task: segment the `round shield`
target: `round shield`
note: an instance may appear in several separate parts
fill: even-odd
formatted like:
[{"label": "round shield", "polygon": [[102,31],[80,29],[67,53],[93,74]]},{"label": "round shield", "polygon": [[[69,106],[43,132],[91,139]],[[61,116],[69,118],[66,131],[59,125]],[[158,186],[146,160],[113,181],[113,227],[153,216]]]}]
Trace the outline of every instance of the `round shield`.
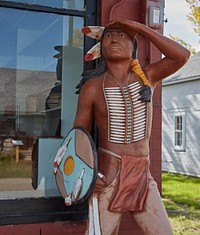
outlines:
[{"label": "round shield", "polygon": [[96,181],[97,175],[97,156],[96,147],[89,133],[85,129],[78,127],[71,130],[67,135],[61,145],[57,153],[56,157],[54,161],[54,172],[58,189],[62,197],[65,198],[65,204],[68,205],[79,203],[87,199],[91,194],[93,190]]}]

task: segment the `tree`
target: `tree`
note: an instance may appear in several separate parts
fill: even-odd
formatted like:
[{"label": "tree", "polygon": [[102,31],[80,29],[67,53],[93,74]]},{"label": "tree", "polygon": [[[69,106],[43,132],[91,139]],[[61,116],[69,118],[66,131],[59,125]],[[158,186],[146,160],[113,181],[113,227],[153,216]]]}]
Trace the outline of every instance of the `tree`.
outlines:
[{"label": "tree", "polygon": [[83,47],[83,34],[80,29],[74,29],[74,41],[73,46],[78,47]]},{"label": "tree", "polygon": [[190,12],[188,16],[187,15],[188,20],[192,22],[194,26],[194,30],[198,35],[200,38],[200,1],[198,0],[186,0],[186,1],[188,4],[190,8]]},{"label": "tree", "polygon": [[[188,15],[187,16],[188,20],[192,22],[193,24],[195,33],[197,33],[200,38],[200,6],[200,1],[198,0],[186,0],[187,3],[190,9],[190,11]],[[189,44],[187,43],[183,40],[177,37],[170,35],[169,34],[170,38],[171,38],[187,48],[191,53],[191,55],[194,55],[196,52],[194,48]]]},{"label": "tree", "polygon": [[[83,34],[80,29],[74,29],[73,32],[73,37],[72,41],[73,47],[76,47],[83,48]],[[69,41],[67,38],[65,45],[67,46],[69,45]]]}]

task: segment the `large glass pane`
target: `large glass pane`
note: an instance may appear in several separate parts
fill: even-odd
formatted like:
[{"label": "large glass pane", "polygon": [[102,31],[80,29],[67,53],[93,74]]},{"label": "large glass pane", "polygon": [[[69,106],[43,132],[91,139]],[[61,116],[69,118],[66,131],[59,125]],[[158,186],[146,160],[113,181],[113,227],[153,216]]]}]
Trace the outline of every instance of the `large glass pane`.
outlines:
[{"label": "large glass pane", "polygon": [[[1,83],[0,90],[0,179],[0,197],[17,197],[18,193],[22,198],[28,195],[35,196],[41,196],[41,190],[46,190],[43,184],[38,190],[38,186],[45,177],[45,172],[52,174],[51,169],[47,169],[47,161],[52,168],[53,166],[53,154],[49,150],[55,151],[54,145],[58,146],[61,133],[62,106],[63,88],[63,83],[67,86],[75,93],[75,86],[71,87],[71,77],[67,76],[63,76],[63,70],[68,71],[71,62],[71,58],[77,57],[73,62],[74,67],[70,66],[70,74],[76,73],[80,75],[82,71],[82,60],[83,38],[81,34],[81,29],[83,25],[83,19],[78,17],[60,16],[54,14],[50,14],[18,10],[10,9],[0,8],[0,29],[1,33],[0,42],[0,79]],[[46,141],[39,150],[40,138],[46,139]],[[48,184],[49,190],[55,185]],[[52,137],[58,139],[47,142]],[[77,83],[81,76],[77,76],[77,81],[72,81]],[[78,51],[75,56],[74,51]],[[33,194],[33,188],[36,189]],[[48,151],[48,159],[46,156]]]},{"label": "large glass pane", "polygon": [[26,3],[31,4],[36,4],[44,6],[54,7],[59,8],[63,8],[67,9],[78,10],[83,11],[84,9],[84,0],[50,0],[52,1],[48,0],[9,0],[12,2]]}]

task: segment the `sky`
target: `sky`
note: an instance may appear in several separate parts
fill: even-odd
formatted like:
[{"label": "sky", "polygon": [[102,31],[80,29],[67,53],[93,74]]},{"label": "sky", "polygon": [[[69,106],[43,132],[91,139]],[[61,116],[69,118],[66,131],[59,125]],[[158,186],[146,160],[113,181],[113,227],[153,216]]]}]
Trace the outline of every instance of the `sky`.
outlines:
[{"label": "sky", "polygon": [[194,31],[193,28],[193,24],[188,19],[187,21],[187,16],[189,13],[190,9],[185,0],[165,0],[165,7],[164,11],[165,15],[164,18],[166,19],[167,17],[168,22],[164,24],[164,35],[167,36],[170,34],[183,40],[194,48],[195,48],[196,52],[200,51],[200,43],[199,41],[200,39]]}]

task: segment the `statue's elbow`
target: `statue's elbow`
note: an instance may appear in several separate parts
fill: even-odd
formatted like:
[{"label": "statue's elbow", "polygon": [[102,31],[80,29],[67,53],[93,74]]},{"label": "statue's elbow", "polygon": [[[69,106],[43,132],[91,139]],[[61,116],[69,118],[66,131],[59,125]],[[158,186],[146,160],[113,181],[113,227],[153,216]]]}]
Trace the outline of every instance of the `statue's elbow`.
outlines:
[{"label": "statue's elbow", "polygon": [[183,63],[185,64],[188,60],[190,57],[191,52],[190,51],[186,49],[182,59],[183,59]]}]

